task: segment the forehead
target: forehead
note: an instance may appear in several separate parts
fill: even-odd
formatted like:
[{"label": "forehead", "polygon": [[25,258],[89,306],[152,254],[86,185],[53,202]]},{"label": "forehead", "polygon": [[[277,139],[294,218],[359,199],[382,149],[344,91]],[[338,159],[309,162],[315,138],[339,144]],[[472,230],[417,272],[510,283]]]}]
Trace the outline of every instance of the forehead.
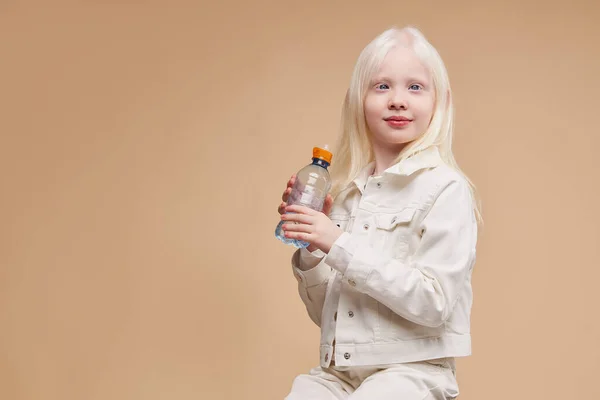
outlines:
[{"label": "forehead", "polygon": [[388,52],[375,75],[377,77],[397,78],[410,75],[411,77],[415,77],[423,79],[428,79],[430,74],[428,70],[419,58],[413,49],[409,46],[400,45],[394,47]]}]

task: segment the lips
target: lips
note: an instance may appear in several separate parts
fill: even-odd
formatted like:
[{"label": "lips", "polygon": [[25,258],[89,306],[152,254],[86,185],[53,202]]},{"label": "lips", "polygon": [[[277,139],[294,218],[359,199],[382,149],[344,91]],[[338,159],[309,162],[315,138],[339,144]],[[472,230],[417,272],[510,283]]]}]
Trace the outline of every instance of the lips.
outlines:
[{"label": "lips", "polygon": [[385,118],[385,120],[388,126],[395,129],[402,129],[408,126],[413,122],[408,118],[400,116],[391,116],[393,117]]},{"label": "lips", "polygon": [[412,120],[408,118],[403,116],[392,116],[390,117],[384,118],[385,121],[404,121],[409,122]]}]

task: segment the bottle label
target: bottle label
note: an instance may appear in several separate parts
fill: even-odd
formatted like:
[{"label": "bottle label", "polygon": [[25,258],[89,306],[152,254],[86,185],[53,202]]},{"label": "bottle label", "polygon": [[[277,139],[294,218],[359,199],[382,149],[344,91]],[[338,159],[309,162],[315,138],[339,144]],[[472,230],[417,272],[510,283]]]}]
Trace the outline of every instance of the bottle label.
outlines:
[{"label": "bottle label", "polygon": [[324,202],[324,196],[320,194],[318,190],[313,187],[308,185],[301,188],[296,184],[292,189],[288,202],[288,204],[293,204],[305,206],[318,211],[322,210]]},{"label": "bottle label", "polygon": [[299,201],[302,205],[311,206],[315,199],[315,196],[311,193],[303,192],[300,197]]}]

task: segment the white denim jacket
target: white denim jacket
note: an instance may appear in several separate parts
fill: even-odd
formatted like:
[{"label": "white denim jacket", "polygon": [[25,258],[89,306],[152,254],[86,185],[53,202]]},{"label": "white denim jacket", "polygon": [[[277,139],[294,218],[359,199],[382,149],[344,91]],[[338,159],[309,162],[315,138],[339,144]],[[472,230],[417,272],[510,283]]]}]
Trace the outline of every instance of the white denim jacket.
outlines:
[{"label": "white denim jacket", "polygon": [[334,358],[336,366],[382,365],[471,355],[470,318],[472,302],[471,277],[476,255],[477,225],[473,209],[473,200],[466,180],[457,172],[444,164],[436,147],[432,147],[389,168],[379,177],[370,176],[375,163],[368,164],[350,186],[337,195],[329,217],[345,231],[334,244],[327,256],[319,250],[311,253],[305,249],[297,250],[292,257],[292,267],[298,283],[299,293],[312,320],[321,327],[320,366],[329,367]]}]

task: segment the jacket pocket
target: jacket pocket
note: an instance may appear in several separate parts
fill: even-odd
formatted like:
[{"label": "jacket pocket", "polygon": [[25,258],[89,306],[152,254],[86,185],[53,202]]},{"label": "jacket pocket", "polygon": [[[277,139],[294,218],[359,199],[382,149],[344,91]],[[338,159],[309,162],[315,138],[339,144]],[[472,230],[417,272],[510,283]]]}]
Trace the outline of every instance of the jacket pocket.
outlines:
[{"label": "jacket pocket", "polygon": [[333,222],[339,227],[346,232],[351,228],[350,225],[350,216],[346,214],[331,214],[329,217],[331,220]]},{"label": "jacket pocket", "polygon": [[390,213],[379,213],[375,215],[376,225],[377,223],[377,228],[388,231],[392,231],[399,225],[408,225],[412,220],[417,209],[411,208],[406,208],[398,212]]},{"label": "jacket pocket", "polygon": [[379,213],[375,214],[375,221],[377,229],[376,237],[373,245],[379,249],[384,254],[396,259],[404,260],[408,257],[410,237],[412,232],[413,219],[416,213],[416,208],[405,208],[396,212],[384,213]]}]

